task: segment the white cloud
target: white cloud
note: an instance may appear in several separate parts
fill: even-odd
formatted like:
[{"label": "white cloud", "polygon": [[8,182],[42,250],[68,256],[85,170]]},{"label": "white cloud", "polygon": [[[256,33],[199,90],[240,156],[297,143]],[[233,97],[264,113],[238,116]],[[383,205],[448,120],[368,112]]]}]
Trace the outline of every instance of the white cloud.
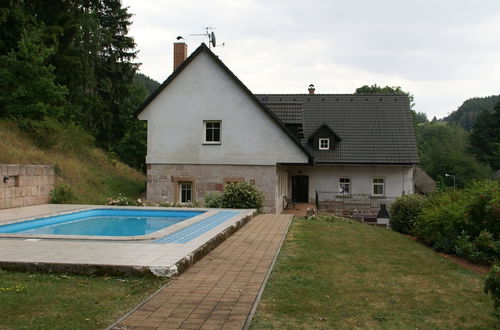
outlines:
[{"label": "white cloud", "polygon": [[350,93],[363,84],[393,85],[400,86],[414,95],[417,110],[439,118],[456,109],[462,102],[471,97],[500,94],[500,41],[500,2],[496,0],[484,0],[480,2],[442,0],[438,1],[424,0],[411,2],[391,0],[368,1],[328,0],[306,1],[299,0],[285,1],[272,0],[161,1],[124,0],[124,5],[130,6],[130,12],[134,14],[131,30],[140,51],[138,61],[142,62],[141,71],[159,81],[163,81],[172,71],[172,43],[177,35],[183,35],[192,51],[202,42],[207,42],[205,38],[189,34],[203,33],[206,26],[213,26],[219,43],[225,42],[226,47],[217,47],[215,51],[229,68],[255,93],[305,93],[309,83],[314,83],[318,93]]}]

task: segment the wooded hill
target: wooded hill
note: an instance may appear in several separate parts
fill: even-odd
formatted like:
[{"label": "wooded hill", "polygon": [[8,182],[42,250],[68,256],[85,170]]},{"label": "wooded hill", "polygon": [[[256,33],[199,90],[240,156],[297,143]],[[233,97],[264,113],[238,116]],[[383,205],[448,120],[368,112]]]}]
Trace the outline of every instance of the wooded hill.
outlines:
[{"label": "wooded hill", "polygon": [[96,145],[117,155],[133,167],[140,168],[144,166],[146,135],[145,124],[133,118],[132,114],[154,87],[146,77],[137,75],[138,63],[134,62],[136,55],[134,40],[128,36],[131,15],[119,0],[29,0],[7,0],[0,3],[0,118],[16,122],[21,129],[30,134],[39,147],[50,148],[55,142],[49,137],[61,128],[78,127],[93,136]]},{"label": "wooded hill", "polygon": [[451,113],[446,117],[442,119],[447,122],[456,124],[461,127],[468,131],[472,130],[477,118],[481,112],[486,111],[493,111],[494,105],[500,101],[500,95],[497,96],[479,97],[472,98],[467,100],[456,110]]}]

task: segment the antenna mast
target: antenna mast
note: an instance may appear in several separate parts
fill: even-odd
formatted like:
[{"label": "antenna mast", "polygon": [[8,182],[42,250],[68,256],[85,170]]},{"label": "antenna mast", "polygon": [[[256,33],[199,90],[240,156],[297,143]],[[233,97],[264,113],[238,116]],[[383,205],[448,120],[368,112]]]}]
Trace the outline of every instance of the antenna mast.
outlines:
[{"label": "antenna mast", "polygon": [[[200,34],[190,34],[190,36],[200,36],[207,37],[209,42],[208,43],[209,49],[210,49],[217,46],[216,42],[216,38],[214,32],[209,30],[214,30],[217,28],[213,27],[205,27],[205,31],[207,32]],[[224,42],[223,44],[222,42],[222,46],[225,46]]]}]

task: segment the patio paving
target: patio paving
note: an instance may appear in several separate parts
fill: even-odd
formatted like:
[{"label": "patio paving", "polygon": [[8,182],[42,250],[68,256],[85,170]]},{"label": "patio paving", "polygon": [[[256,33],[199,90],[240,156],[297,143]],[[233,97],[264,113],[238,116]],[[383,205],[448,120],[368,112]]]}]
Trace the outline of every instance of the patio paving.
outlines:
[{"label": "patio paving", "polygon": [[296,203],[294,208],[293,209],[290,205],[289,208],[282,211],[283,214],[291,214],[298,217],[305,217],[307,213],[307,209],[315,209],[316,205],[312,203]]},{"label": "patio paving", "polygon": [[[172,242],[165,242],[150,240],[128,241],[100,241],[92,240],[0,238],[0,268],[17,269],[35,271],[55,271],[85,274],[114,273],[119,274],[147,274],[152,273],[158,276],[171,276],[183,271],[205,255],[215,246],[232,234],[246,222],[252,212],[242,210],[241,214],[231,218],[227,217],[209,228],[201,234],[178,241]],[[5,224],[13,220],[50,215],[55,213],[72,211],[97,207],[88,205],[66,205],[48,204],[33,206],[0,210],[0,224]]]},{"label": "patio paving", "polygon": [[111,329],[242,329],[250,320],[249,315],[255,310],[269,273],[289,227],[293,215],[283,215],[265,214],[253,218],[237,232],[222,243],[201,260],[178,277],[171,280],[168,285],[125,317],[109,328]]}]

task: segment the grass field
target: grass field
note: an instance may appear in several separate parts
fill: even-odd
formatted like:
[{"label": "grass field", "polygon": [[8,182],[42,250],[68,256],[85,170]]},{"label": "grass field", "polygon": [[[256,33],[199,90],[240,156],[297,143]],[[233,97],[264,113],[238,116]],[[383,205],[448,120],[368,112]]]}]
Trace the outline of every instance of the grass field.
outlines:
[{"label": "grass field", "polygon": [[0,329],[103,329],[110,325],[158,288],[165,282],[156,278],[134,278],[98,277],[10,272],[0,271]]},{"label": "grass field", "polygon": [[446,329],[469,328],[487,329],[499,327],[490,298],[483,293],[483,276],[464,269],[437,254],[432,250],[400,234],[384,229],[343,220],[334,221],[295,219],[291,227],[252,324],[251,329],[311,329],[365,328],[384,329]]}]

